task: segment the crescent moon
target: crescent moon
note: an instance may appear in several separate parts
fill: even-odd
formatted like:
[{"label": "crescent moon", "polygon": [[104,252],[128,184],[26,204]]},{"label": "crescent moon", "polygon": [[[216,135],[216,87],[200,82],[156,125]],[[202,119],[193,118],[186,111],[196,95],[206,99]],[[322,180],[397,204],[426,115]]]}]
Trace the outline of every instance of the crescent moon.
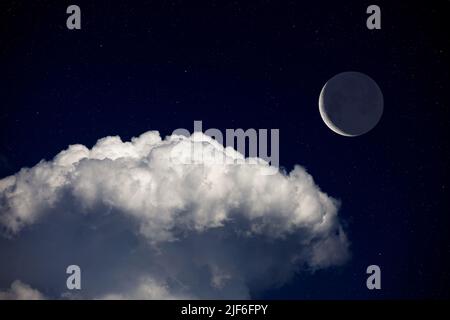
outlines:
[{"label": "crescent moon", "polygon": [[319,108],[320,114],[324,122],[331,130],[340,135],[348,137],[355,137],[367,133],[375,127],[381,118],[383,111],[383,96],[379,87],[373,79],[366,75],[360,72],[348,71],[336,75],[326,82],[320,93],[319,100]]},{"label": "crescent moon", "polygon": [[325,111],[324,104],[324,93],[328,83],[326,83],[322,89],[320,93],[319,100],[319,111],[322,118],[325,124],[333,131],[338,134],[343,135],[341,136],[354,137],[358,135],[353,135],[346,133],[338,128],[331,120],[328,115]]}]

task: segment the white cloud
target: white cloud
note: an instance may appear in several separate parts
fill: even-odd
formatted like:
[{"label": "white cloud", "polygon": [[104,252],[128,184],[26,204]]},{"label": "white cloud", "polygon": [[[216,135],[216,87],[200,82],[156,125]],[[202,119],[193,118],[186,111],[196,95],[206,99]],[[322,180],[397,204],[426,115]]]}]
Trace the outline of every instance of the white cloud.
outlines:
[{"label": "white cloud", "polygon": [[43,295],[38,291],[32,288],[29,285],[25,284],[18,280],[17,280],[12,283],[10,288],[6,291],[0,291],[0,300],[41,300],[45,299]]},{"label": "white cloud", "polygon": [[[225,149],[209,137],[200,133],[187,137],[172,135],[162,141],[158,132],[152,131],[124,143],[118,136],[100,139],[92,149],[79,145],[73,145],[61,152],[51,161],[42,161],[31,168],[24,168],[14,175],[0,180],[0,222],[8,237],[0,241],[0,256],[10,254],[14,258],[1,268],[0,287],[13,276],[18,278],[22,276],[48,288],[53,286],[52,294],[65,292],[65,280],[51,278],[50,270],[64,270],[64,264],[79,264],[83,271],[83,295],[88,298],[108,297],[125,298],[166,298],[187,297],[210,298],[244,298],[286,282],[301,268],[315,269],[342,264],[348,257],[348,242],[337,218],[337,202],[321,191],[307,172],[298,165],[289,174],[281,173],[266,175],[268,165],[260,159],[254,164],[220,164],[205,156],[212,153],[224,155],[228,160],[243,159],[242,155],[230,148]],[[20,257],[38,268],[39,272],[24,265],[20,271],[14,271],[14,260]],[[194,152],[195,163],[187,164],[186,158],[192,158]]]},{"label": "white cloud", "polygon": [[110,293],[96,298],[102,300],[140,300],[145,299],[149,300],[153,299],[164,300],[187,299],[194,299],[196,298],[191,296],[185,295],[175,295],[171,293],[167,285],[159,283],[153,279],[147,277],[140,279],[139,284],[132,290],[128,292],[124,293]]}]

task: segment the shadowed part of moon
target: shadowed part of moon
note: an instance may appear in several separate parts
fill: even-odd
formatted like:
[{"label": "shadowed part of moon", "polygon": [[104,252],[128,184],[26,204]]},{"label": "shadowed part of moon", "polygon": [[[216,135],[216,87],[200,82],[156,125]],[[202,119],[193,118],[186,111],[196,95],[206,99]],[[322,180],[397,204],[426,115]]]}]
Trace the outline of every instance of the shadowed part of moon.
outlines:
[{"label": "shadowed part of moon", "polygon": [[344,72],[335,76],[328,81],[323,88],[320,94],[319,103],[319,108],[321,116],[326,125],[336,133],[346,136],[357,136],[366,133],[375,127],[382,115],[383,111],[383,96],[381,91],[376,82],[366,75],[358,72]]}]

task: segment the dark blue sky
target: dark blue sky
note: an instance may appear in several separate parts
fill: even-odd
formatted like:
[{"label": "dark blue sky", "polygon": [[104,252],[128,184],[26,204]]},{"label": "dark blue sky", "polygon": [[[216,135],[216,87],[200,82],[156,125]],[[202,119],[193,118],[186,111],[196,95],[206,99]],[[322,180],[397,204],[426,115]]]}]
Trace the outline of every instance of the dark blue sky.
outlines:
[{"label": "dark blue sky", "polygon": [[[324,191],[342,201],[340,214],[351,242],[352,258],[345,266],[309,274],[301,274],[288,285],[267,293],[263,298],[448,298],[450,244],[448,240],[448,124],[448,35],[444,34],[447,4],[376,2],[382,9],[382,30],[371,31],[366,28],[366,8],[374,1],[294,1],[228,2],[210,1],[202,5],[194,5],[188,1],[140,1],[135,3],[108,1],[77,1],[82,13],[82,30],[67,31],[65,10],[69,2],[34,1],[26,4],[4,1],[0,4],[0,177],[12,174],[24,166],[32,166],[42,159],[49,159],[70,144],[81,143],[91,147],[99,137],[118,134],[125,140],[151,129],[167,135],[177,128],[193,129],[193,120],[202,120],[204,128],[280,128],[280,164],[290,171],[296,163],[304,166]],[[364,136],[349,138],[336,135],[323,124],[317,106],[319,93],[324,83],[335,74],[351,70],[366,73],[374,79],[383,91],[385,104],[383,117],[375,129]],[[366,290],[366,266],[377,263],[382,268],[382,290],[377,292]]]}]

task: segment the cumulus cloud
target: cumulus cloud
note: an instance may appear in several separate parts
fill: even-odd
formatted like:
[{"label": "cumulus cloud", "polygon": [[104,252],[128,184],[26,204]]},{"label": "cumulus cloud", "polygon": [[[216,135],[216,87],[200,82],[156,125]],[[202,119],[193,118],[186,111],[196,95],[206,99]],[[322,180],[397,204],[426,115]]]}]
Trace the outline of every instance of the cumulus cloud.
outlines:
[{"label": "cumulus cloud", "polygon": [[18,280],[17,280],[12,283],[10,288],[6,291],[0,291],[0,300],[43,300],[44,297],[39,291],[32,288],[29,285],[25,284]]},{"label": "cumulus cloud", "polygon": [[186,295],[180,295],[172,294],[168,286],[164,284],[158,283],[153,279],[149,278],[142,278],[136,287],[129,291],[124,293],[110,293],[103,296],[98,297],[97,299],[104,300],[128,300],[151,299],[166,300],[185,299],[189,299],[196,298]]},{"label": "cumulus cloud", "polygon": [[[309,174],[298,165],[290,173],[280,172],[268,175],[269,164],[259,158],[243,163],[244,156],[229,147],[225,148],[206,135],[196,133],[189,137],[172,135],[162,140],[158,132],[150,131],[125,143],[117,136],[100,139],[92,149],[79,145],[71,145],[50,161],[42,161],[31,168],[24,168],[15,174],[0,180],[0,224],[3,229],[3,237],[0,241],[1,272],[0,287],[7,287],[15,278],[30,283],[52,298],[70,297],[74,294],[65,288],[65,266],[76,263],[82,270],[82,290],[74,295],[85,298],[148,299],[205,298],[249,298],[289,281],[296,272],[319,269],[344,263],[349,256],[348,241],[337,217],[338,203],[319,189]],[[225,162],[212,161],[211,154],[220,155]]]}]

